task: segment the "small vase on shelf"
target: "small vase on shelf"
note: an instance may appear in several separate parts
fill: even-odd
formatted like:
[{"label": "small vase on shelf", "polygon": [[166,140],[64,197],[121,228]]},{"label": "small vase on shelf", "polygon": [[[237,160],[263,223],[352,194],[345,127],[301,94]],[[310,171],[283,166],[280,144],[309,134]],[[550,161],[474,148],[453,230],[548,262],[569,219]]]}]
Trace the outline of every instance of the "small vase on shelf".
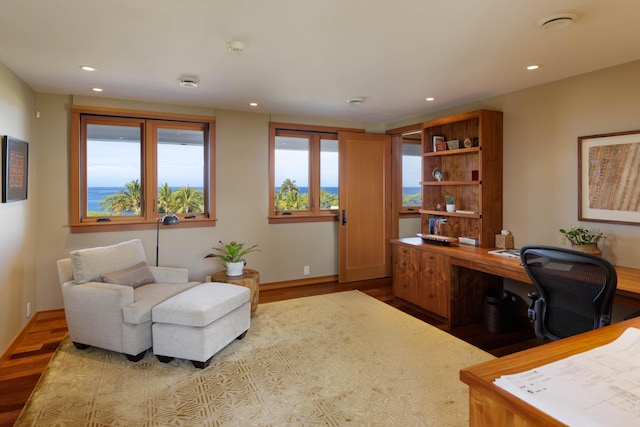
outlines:
[{"label": "small vase on shelf", "polygon": [[454,196],[449,195],[445,196],[446,211],[449,212],[454,212],[456,211],[455,198]]}]

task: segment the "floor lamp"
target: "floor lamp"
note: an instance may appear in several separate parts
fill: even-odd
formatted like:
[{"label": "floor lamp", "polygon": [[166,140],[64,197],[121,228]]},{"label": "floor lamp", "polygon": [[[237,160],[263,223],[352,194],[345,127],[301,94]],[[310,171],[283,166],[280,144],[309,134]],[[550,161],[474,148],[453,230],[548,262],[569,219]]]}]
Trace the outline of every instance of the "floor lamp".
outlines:
[{"label": "floor lamp", "polygon": [[164,226],[168,226],[175,225],[179,223],[178,217],[174,214],[167,214],[157,220],[157,225],[156,248],[156,266],[158,266],[159,254],[159,236],[160,222]]}]

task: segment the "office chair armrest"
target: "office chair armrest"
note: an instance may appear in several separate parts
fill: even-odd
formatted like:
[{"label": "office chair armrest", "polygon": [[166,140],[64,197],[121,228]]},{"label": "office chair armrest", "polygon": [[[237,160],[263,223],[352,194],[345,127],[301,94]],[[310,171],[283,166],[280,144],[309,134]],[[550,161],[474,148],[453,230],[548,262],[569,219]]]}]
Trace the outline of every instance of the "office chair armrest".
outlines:
[{"label": "office chair armrest", "polygon": [[527,312],[530,322],[534,323],[536,320],[537,315],[536,314],[536,303],[539,299],[539,295],[537,291],[533,290],[528,292],[527,295],[530,298],[531,302]]},{"label": "office chair armrest", "polygon": [[602,327],[610,325],[611,321],[611,316],[609,315],[601,315],[599,319],[599,328]]}]

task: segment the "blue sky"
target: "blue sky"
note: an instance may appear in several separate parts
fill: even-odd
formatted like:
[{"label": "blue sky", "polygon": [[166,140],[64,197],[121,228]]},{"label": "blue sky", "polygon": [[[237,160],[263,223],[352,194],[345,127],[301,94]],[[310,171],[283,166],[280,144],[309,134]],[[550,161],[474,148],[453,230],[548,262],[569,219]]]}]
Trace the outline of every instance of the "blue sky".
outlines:
[{"label": "blue sky", "polygon": [[[136,143],[126,143],[107,141],[97,141],[93,140],[90,145],[87,162],[88,170],[88,187],[122,187],[126,183],[134,179],[140,179],[140,146]],[[198,146],[167,144],[160,144],[158,155],[158,164],[162,166],[159,171],[159,184],[167,183],[172,187],[179,187],[188,185],[192,187],[203,187],[203,175],[194,171],[203,171],[203,146]]]}]

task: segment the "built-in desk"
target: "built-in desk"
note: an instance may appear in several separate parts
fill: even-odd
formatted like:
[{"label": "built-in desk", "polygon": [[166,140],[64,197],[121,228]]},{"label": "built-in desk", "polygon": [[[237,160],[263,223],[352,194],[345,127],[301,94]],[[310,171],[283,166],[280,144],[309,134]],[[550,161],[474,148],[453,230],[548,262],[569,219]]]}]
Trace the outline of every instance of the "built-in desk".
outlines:
[{"label": "built-in desk", "polygon": [[[490,249],[463,245],[441,246],[424,243],[420,237],[395,239],[391,241],[394,248],[394,295],[412,286],[411,279],[416,284],[434,269],[423,260],[425,254],[429,257],[438,256],[442,259],[438,262],[445,270],[440,277],[449,285],[446,289],[440,287],[421,294],[419,288],[405,294],[416,299],[411,302],[428,310],[429,300],[436,298],[448,300],[447,308],[438,313],[450,328],[482,320],[483,295],[486,288],[502,286],[501,277],[532,284],[518,258],[512,258],[488,253]],[[640,269],[615,266],[618,281],[615,304],[640,310]],[[415,263],[415,269],[402,263]]]},{"label": "built-in desk", "polygon": [[560,340],[460,370],[460,379],[469,386],[470,426],[564,426],[559,421],[494,384],[493,381],[501,376],[519,373],[574,355],[611,342],[618,338],[628,327],[640,328],[640,317],[629,320]]}]

